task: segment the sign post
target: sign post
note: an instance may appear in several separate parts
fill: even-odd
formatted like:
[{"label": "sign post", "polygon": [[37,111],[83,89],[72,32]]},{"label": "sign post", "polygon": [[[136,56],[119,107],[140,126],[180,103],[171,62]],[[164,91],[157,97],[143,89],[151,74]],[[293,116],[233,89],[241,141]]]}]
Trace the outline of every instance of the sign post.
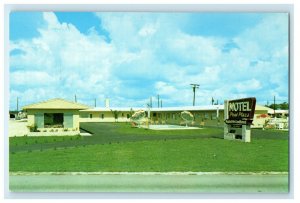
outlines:
[{"label": "sign post", "polygon": [[225,100],[224,103],[224,139],[235,140],[240,140],[244,142],[251,142],[251,130],[250,126],[252,125],[256,102],[256,98],[252,97],[250,98],[246,98],[234,100]]}]

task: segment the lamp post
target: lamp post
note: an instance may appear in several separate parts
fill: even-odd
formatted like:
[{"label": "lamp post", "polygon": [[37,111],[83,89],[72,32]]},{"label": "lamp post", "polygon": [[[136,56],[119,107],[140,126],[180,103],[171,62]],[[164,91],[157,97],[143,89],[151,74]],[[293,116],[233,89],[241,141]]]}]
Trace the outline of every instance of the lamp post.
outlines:
[{"label": "lamp post", "polygon": [[195,106],[195,92],[197,88],[199,88],[200,85],[198,84],[189,84],[192,86],[193,92],[193,106]]}]

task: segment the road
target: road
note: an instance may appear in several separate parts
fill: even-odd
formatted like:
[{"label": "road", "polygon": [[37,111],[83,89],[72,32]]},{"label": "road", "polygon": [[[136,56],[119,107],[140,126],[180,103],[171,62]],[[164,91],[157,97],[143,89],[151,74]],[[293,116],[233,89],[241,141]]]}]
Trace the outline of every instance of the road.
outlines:
[{"label": "road", "polygon": [[10,191],[14,192],[135,192],[170,193],[168,192],[177,193],[249,193],[288,193],[288,174],[273,174],[269,175],[263,174],[231,175],[225,174],[185,175],[142,175],[138,174],[126,175],[122,174],[120,175],[10,175],[9,177]]}]

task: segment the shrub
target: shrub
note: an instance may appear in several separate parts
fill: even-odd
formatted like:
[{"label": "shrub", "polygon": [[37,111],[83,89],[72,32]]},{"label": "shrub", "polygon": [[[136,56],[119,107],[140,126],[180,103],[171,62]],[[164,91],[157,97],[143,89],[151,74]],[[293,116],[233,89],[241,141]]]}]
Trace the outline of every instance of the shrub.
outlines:
[{"label": "shrub", "polygon": [[28,127],[30,132],[38,132],[37,127],[37,126],[33,124],[34,125],[26,126]]}]

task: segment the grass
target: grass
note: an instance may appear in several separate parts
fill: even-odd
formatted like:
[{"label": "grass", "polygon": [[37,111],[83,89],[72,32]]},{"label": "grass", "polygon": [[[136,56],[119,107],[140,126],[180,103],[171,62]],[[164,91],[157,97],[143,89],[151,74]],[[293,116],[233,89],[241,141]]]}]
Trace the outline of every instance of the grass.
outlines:
[{"label": "grass", "polygon": [[70,137],[56,137],[54,143],[54,137],[39,137],[38,142],[48,141],[46,144],[42,144],[43,150],[41,150],[41,144],[35,144],[36,137],[18,137],[10,139],[10,149],[12,153],[10,155],[10,171],[33,171],[37,172],[42,171],[112,171],[156,171],[160,172],[173,171],[288,171],[288,132],[252,130],[252,143],[245,143],[220,139],[224,129],[212,128],[197,130],[156,131],[132,128],[128,124],[122,123],[109,123],[97,124],[87,123],[81,126],[95,134],[90,137],[82,137],[70,140]]},{"label": "grass", "polygon": [[28,149],[35,150],[40,150],[41,146],[44,149],[51,149],[55,147],[62,148],[73,148],[74,146],[116,143],[132,142],[148,140],[148,141],[153,140],[178,139],[192,139],[202,137],[202,138],[209,137],[222,138],[222,129],[210,128],[203,130],[199,134],[199,130],[180,130],[181,132],[175,130],[165,131],[158,131],[150,130],[142,128],[132,128],[129,124],[123,123],[81,123],[81,127],[94,135],[92,136],[83,137],[79,136],[53,136],[31,137],[11,137],[9,141],[10,149],[11,152],[17,152],[28,151]]}]

